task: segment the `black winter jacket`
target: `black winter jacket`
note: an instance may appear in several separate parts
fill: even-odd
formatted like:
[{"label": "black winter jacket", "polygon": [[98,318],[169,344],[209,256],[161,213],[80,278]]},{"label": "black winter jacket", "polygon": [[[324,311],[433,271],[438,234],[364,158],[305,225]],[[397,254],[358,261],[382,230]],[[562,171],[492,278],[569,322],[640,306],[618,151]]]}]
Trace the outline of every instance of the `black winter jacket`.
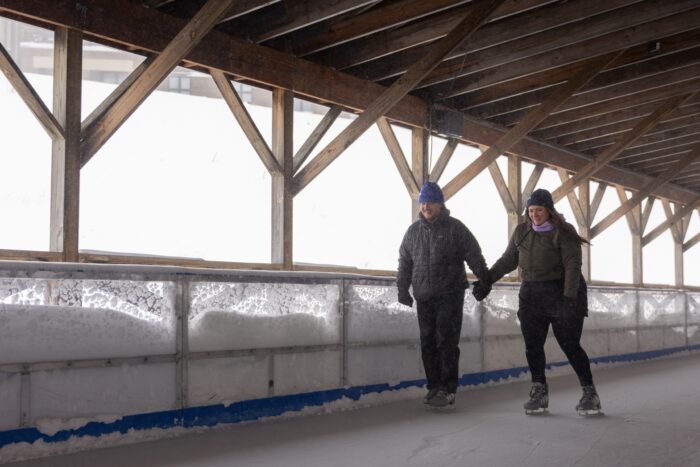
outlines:
[{"label": "black winter jacket", "polygon": [[481,279],[488,278],[488,270],[479,245],[475,238],[463,223],[450,216],[450,212],[444,205],[438,217],[433,223],[427,222],[421,213],[418,220],[409,227],[401,243],[397,279],[399,291],[408,291],[409,286],[413,285],[413,293],[416,300],[423,301],[465,289],[468,285],[464,264],[465,260],[474,274]]}]

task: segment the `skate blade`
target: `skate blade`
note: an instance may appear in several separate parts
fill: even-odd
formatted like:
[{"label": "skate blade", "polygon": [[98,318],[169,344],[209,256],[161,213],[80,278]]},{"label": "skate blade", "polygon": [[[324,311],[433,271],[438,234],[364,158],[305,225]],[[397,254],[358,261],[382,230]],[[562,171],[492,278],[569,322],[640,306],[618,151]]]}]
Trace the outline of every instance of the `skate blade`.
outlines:
[{"label": "skate blade", "polygon": [[525,411],[526,415],[543,415],[548,413],[548,409],[546,408],[540,408],[538,409],[530,410],[526,409]]},{"label": "skate blade", "polygon": [[584,417],[595,417],[604,416],[604,413],[599,409],[596,409],[592,410],[578,410],[578,415]]},{"label": "skate blade", "polygon": [[450,404],[443,406],[438,406],[427,404],[424,407],[427,409],[425,410],[441,412],[446,411],[452,411],[456,408],[456,404]]}]

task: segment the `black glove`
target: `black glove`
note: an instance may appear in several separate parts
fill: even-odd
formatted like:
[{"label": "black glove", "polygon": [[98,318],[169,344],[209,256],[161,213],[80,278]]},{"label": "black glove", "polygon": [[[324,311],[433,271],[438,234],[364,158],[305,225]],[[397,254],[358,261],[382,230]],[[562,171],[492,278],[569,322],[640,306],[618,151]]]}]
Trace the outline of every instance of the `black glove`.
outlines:
[{"label": "black glove", "polygon": [[398,296],[398,302],[408,307],[412,307],[413,303],[413,299],[407,289],[402,291],[399,291]]},{"label": "black glove", "polygon": [[473,283],[472,288],[472,294],[477,301],[481,301],[486,298],[489,294],[492,288],[492,284],[490,282],[482,280],[478,280]]},{"label": "black glove", "polygon": [[577,302],[576,298],[568,297],[563,295],[562,302],[562,316],[565,318],[572,318],[576,316],[577,312]]}]

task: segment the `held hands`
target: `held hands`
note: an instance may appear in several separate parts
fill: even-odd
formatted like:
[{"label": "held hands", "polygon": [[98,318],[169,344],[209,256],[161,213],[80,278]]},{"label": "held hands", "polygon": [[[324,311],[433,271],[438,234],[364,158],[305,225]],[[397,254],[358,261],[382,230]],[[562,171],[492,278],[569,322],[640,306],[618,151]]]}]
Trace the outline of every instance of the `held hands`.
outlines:
[{"label": "held hands", "polygon": [[483,280],[476,280],[472,285],[472,294],[477,301],[481,301],[486,298],[489,294],[492,288],[492,284],[490,282]]},{"label": "held hands", "polygon": [[408,307],[412,307],[413,303],[413,299],[408,291],[409,290],[400,290],[398,294],[398,302]]}]

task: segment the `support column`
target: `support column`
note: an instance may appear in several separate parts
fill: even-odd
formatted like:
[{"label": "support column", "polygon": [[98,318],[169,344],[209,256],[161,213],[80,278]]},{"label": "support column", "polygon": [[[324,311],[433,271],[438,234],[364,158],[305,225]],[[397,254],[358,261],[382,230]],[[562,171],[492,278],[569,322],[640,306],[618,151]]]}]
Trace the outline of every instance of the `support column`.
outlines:
[{"label": "support column", "polygon": [[[421,128],[414,128],[412,131],[412,143],[411,147],[412,157],[412,172],[419,189],[424,183],[428,179],[430,170],[428,145],[430,136],[426,130]],[[417,220],[420,209],[417,199],[411,199],[412,207],[412,221]]]},{"label": "support column", "polygon": [[293,199],[292,188],[293,166],[293,94],[289,91],[274,88],[273,93],[272,120],[272,152],[282,171],[272,174],[271,219],[271,263],[283,264],[283,270],[293,270]]},{"label": "support column", "polygon": [[[579,223],[579,232],[582,237],[590,241],[590,228],[592,219],[590,213],[590,183],[587,179],[579,185],[579,193],[578,197],[583,216],[584,224]],[[591,251],[590,244],[582,243],[582,272],[584,279],[589,283],[591,279]]]},{"label": "support column", "polygon": [[82,34],[74,29],[59,28],[55,31],[54,50],[53,115],[64,130],[64,136],[54,138],[52,144],[51,203],[50,238],[50,251],[63,251],[63,261],[78,262],[80,171],[81,107],[82,54]]},{"label": "support column", "polygon": [[508,190],[516,208],[516,210],[508,212],[508,239],[510,237],[519,223],[522,222],[522,210],[520,209],[523,203],[522,198],[521,175],[522,167],[521,159],[517,156],[513,155],[508,155]]},{"label": "support column", "polygon": [[[642,238],[643,232],[640,224],[638,224],[635,229],[631,229],[632,243],[632,256],[633,278],[633,286],[642,286],[643,282],[643,247]],[[642,215],[641,204],[637,204],[631,211],[635,219],[639,219],[641,222]]]},{"label": "support column", "polygon": [[674,253],[675,287],[684,287],[684,267],[683,246],[683,242],[674,242]]}]

